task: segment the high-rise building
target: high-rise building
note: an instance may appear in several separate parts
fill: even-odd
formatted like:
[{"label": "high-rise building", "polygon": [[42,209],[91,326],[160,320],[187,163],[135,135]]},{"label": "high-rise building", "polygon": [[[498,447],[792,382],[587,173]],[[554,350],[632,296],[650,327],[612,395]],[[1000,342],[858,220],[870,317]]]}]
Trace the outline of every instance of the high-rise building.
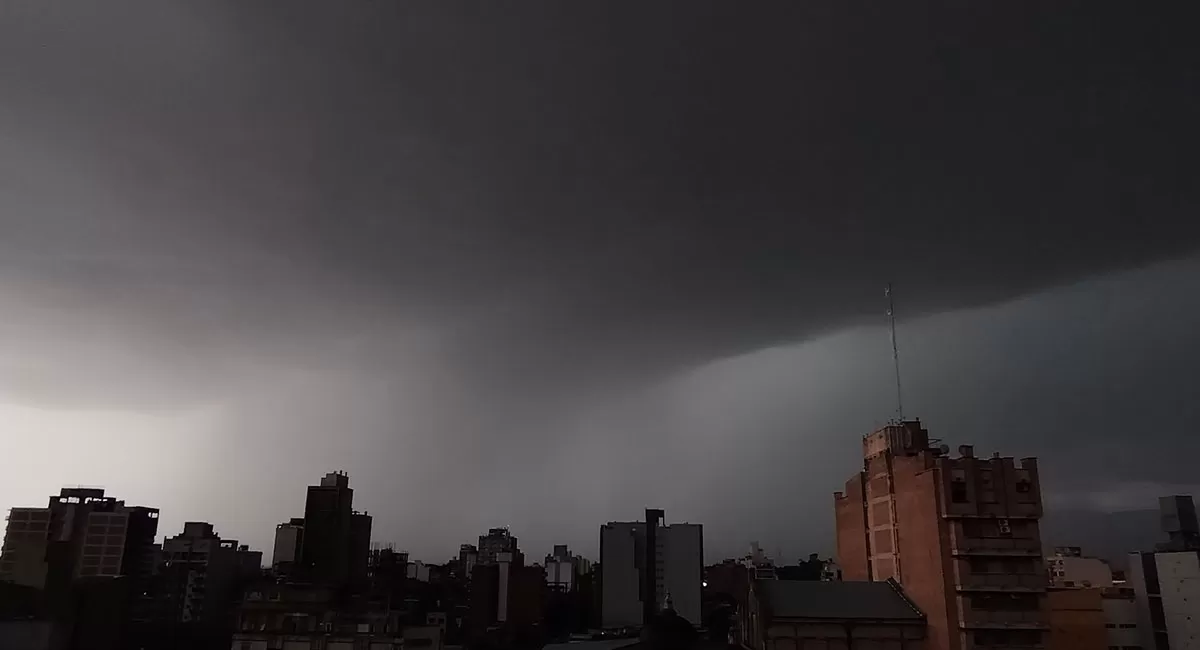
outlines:
[{"label": "high-rise building", "polygon": [[554,545],[552,553],[546,556],[543,565],[546,576],[546,581],[549,588],[555,591],[569,592],[573,590],[576,584],[577,572],[577,566],[576,559],[570,552],[567,545]]},{"label": "high-rise building", "polygon": [[477,643],[483,639],[489,629],[506,628],[509,636],[515,639],[514,645],[524,645],[529,633],[537,631],[542,621],[546,588],[544,575],[538,567],[525,567],[515,563],[511,552],[500,552],[491,564],[478,564],[473,570],[466,624],[468,639]]},{"label": "high-rise building", "polygon": [[230,617],[237,602],[238,589],[243,580],[254,577],[262,563],[262,554],[239,545],[237,540],[224,540],[216,533],[212,524],[205,522],[185,522],[182,533],[165,539],[163,545],[164,598],[168,602],[171,620],[179,622],[221,623]]},{"label": "high-rise building", "polygon": [[277,525],[273,550],[272,567],[277,572],[289,572],[301,558],[303,540],[304,518],[292,518],[287,522]]},{"label": "high-rise building", "polygon": [[476,545],[466,544],[461,544],[458,559],[458,568],[459,574],[464,580],[469,579],[472,574],[474,568],[479,560],[479,553]]},{"label": "high-rise building", "polygon": [[[304,519],[304,539],[301,551],[301,569],[309,580],[331,584],[344,584],[351,577],[353,510],[353,491],[349,486],[348,475],[342,472],[332,472],[323,477],[319,485],[308,487]],[[369,547],[369,542],[363,558],[364,564]]]},{"label": "high-rise building", "polygon": [[[601,622],[604,629],[642,625],[648,604],[655,611],[668,601],[680,616],[695,625],[701,624],[701,592],[703,580],[703,533],[701,524],[682,523],[660,526],[656,519],[654,534],[647,535],[647,522],[610,522],[601,527],[600,551],[601,597]],[[647,549],[651,543],[654,547],[653,592],[647,588]]]},{"label": "high-rise building", "polygon": [[348,553],[348,577],[352,583],[361,585],[366,582],[369,574],[368,567],[371,545],[372,518],[368,513],[353,511],[351,517],[350,536],[347,549]]},{"label": "high-rise building", "polygon": [[1142,647],[1160,649],[1200,649],[1200,528],[1197,524],[1194,504],[1190,496],[1160,497],[1160,509],[1162,526],[1170,541],[1159,545],[1156,551],[1129,554],[1128,584],[1134,591]]},{"label": "high-rise building", "polygon": [[154,568],[155,554],[154,539],[157,531],[158,509],[126,506],[124,502],[104,495],[104,490],[96,488],[63,488],[58,496],[51,496],[47,508],[13,508],[10,512],[4,545],[0,551],[0,579],[38,588],[64,587],[77,578],[130,576],[142,578],[150,575]]},{"label": "high-rise building", "polygon": [[524,562],[523,555],[518,547],[518,539],[512,535],[507,527],[491,528],[486,535],[480,535],[478,542],[478,563],[482,565],[489,565],[497,563],[500,553],[511,553],[511,561],[516,566],[523,566]]},{"label": "high-rise building", "polygon": [[928,433],[917,420],[887,425],[863,438],[863,467],[835,497],[838,561],[844,580],[895,580],[928,617],[930,650],[961,650],[1043,644],[1048,622],[1045,598],[1047,577],[1043,564],[1039,526],[1042,510],[1037,460],[1006,457],[976,458],[970,445],[959,447],[959,457],[950,457],[948,446],[932,446]]}]

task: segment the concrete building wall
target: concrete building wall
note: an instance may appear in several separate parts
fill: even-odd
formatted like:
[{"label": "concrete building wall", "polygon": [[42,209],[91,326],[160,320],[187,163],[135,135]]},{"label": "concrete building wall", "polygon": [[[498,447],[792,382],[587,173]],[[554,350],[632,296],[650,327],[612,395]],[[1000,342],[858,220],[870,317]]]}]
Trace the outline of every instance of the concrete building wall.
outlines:
[{"label": "concrete building wall", "polygon": [[1095,587],[1100,588],[1112,586],[1112,571],[1107,562],[1098,558],[1078,557],[1056,555],[1046,558],[1052,584],[1059,587]]},{"label": "concrete building wall", "polygon": [[[976,458],[972,446],[960,446],[958,458],[929,447],[928,432],[915,421],[887,426],[863,438],[864,470],[847,482],[845,492],[835,495],[839,562],[845,580],[895,578],[929,618],[929,646],[938,650],[964,650],[1037,644],[1046,619],[1043,591],[1046,583],[1038,522],[1042,514],[1039,476],[1035,459],[1006,457]],[[1013,602],[988,596],[999,590],[1020,594]]]},{"label": "concrete building wall", "polygon": [[844,492],[835,493],[835,523],[837,551],[837,562],[843,569],[843,580],[870,580],[864,506],[863,475],[860,473],[847,481]]},{"label": "concrete building wall", "polygon": [[637,539],[644,529],[644,524],[616,522],[602,525],[600,545],[601,559],[601,623],[603,628],[612,628],[642,624],[642,609],[640,597],[638,545]]},{"label": "concrete building wall", "polygon": [[1165,622],[1172,650],[1187,650],[1200,649],[1200,553],[1190,551],[1156,553],[1155,557]]},{"label": "concrete building wall", "polygon": [[83,543],[79,560],[76,566],[76,575],[80,577],[115,577],[122,574],[122,560],[125,549],[125,537],[129,519],[128,513],[120,512],[111,513],[103,512],[91,512],[86,516]]},{"label": "concrete building wall", "polygon": [[918,458],[902,458],[893,459],[898,466],[894,475],[895,509],[899,529],[898,536],[900,562],[898,580],[902,584],[905,593],[927,616],[927,636],[930,647],[942,650],[958,650],[960,646],[952,580],[946,573],[949,550],[943,521],[939,514],[938,492],[939,474],[936,470],[923,471]]},{"label": "concrete building wall", "polygon": [[1135,593],[1139,637],[1144,648],[1200,649],[1200,559],[1200,551],[1171,551],[1166,552],[1130,554],[1128,581]]},{"label": "concrete building wall", "polygon": [[1045,650],[1105,650],[1109,647],[1106,623],[1100,588],[1052,589],[1047,595],[1050,627]]},{"label": "concrete building wall", "polygon": [[277,567],[286,563],[297,563],[300,558],[300,545],[302,537],[303,526],[288,523],[277,525],[272,558],[272,566]]},{"label": "concrete building wall", "polygon": [[51,512],[49,508],[11,508],[3,544],[0,548],[0,580],[13,582],[20,585],[41,588],[45,586],[47,570],[46,555],[47,546],[50,535]]},{"label": "concrete building wall", "polygon": [[1131,649],[1142,645],[1140,631],[1137,626],[1137,610],[1136,603],[1132,595],[1126,596],[1105,593],[1102,600],[1107,636],[1107,647],[1112,648]]},{"label": "concrete building wall", "polygon": [[557,560],[551,559],[545,562],[544,570],[546,574],[546,579],[548,584],[552,589],[560,591],[569,591],[573,588],[575,575],[574,574],[574,563],[570,560]]},{"label": "concrete building wall", "polygon": [[664,563],[662,579],[665,593],[670,595],[674,608],[679,615],[694,625],[702,624],[701,593],[703,578],[703,535],[702,526],[698,524],[673,524],[659,529],[658,536],[663,541]]},{"label": "concrete building wall", "polygon": [[[1161,601],[1158,595],[1157,570],[1152,556],[1148,559],[1144,556],[1153,554],[1132,553],[1128,555],[1127,583],[1135,592],[1134,604],[1141,645],[1145,648],[1155,648],[1156,627],[1151,614],[1151,593],[1153,591],[1156,609],[1161,610]],[[1165,639],[1165,627],[1161,631]]]},{"label": "concrete building wall", "polygon": [[828,649],[849,650],[925,650],[930,647],[925,637],[925,630],[919,626],[882,623],[833,621],[829,622],[819,622],[783,619],[774,621],[762,636],[763,650],[804,650],[810,648],[824,650]]}]

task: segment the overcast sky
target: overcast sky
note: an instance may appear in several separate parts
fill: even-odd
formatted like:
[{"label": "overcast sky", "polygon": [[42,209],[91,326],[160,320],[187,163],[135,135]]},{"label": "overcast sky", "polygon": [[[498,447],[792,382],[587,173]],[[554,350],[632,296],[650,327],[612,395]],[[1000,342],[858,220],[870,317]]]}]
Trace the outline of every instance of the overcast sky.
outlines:
[{"label": "overcast sky", "polygon": [[490,526],[509,525],[535,558],[559,542],[595,557],[599,525],[663,506],[670,521],[704,522],[709,559],[742,552],[752,539],[789,557],[832,549],[832,494],[860,464],[859,437],[893,416],[895,397],[882,286],[896,283],[906,415],[921,417],[935,437],[1013,456],[1039,455],[1051,508],[1103,511],[1153,507],[1158,493],[1193,489],[1200,387],[1200,275],[1197,165],[1200,61],[1186,21],[1102,2],[935,6],[918,3],[468,3],[20,2],[0,1],[0,507],[40,505],[64,484],[100,485],[127,501],[163,508],[159,534],[176,534],[185,520],[211,520],[221,534],[269,550],[275,523],[303,513],[304,488],[332,469],[349,471],[357,507],[375,514],[374,537],[439,562]]}]

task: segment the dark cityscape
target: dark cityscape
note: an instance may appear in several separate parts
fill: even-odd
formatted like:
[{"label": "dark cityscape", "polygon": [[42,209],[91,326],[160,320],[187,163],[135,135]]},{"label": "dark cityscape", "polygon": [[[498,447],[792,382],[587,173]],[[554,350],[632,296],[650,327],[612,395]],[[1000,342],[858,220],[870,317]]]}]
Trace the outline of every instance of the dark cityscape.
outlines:
[{"label": "dark cityscape", "polygon": [[1200,650],[1200,524],[1197,517],[1200,391],[1200,53],[1191,16],[1173,6],[1075,0],[1047,3],[664,2],[327,0],[0,0],[0,512],[0,650]]}]

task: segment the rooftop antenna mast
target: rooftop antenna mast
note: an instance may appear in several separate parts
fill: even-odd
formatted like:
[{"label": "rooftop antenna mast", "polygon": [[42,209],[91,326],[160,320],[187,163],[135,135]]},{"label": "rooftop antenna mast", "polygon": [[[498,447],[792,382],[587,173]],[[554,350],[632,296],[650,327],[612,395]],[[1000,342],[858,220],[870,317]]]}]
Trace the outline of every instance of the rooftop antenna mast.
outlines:
[{"label": "rooftop antenna mast", "polygon": [[904,421],[902,401],[901,382],[900,366],[899,364],[894,311],[894,305],[892,293],[892,283],[887,283],[885,290],[885,295],[888,300],[888,306],[887,313],[889,321],[889,325],[895,375],[897,406],[896,410],[898,422],[903,423]]}]

